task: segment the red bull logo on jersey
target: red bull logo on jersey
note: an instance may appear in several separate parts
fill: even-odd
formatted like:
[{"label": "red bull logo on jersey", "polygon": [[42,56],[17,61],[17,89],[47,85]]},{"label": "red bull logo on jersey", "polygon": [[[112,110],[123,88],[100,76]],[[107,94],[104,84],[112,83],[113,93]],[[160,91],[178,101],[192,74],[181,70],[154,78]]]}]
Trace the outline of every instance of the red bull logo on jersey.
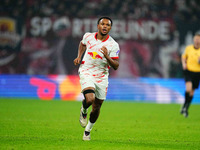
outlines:
[{"label": "red bull logo on jersey", "polygon": [[94,59],[104,59],[96,52],[88,52],[89,55]]}]

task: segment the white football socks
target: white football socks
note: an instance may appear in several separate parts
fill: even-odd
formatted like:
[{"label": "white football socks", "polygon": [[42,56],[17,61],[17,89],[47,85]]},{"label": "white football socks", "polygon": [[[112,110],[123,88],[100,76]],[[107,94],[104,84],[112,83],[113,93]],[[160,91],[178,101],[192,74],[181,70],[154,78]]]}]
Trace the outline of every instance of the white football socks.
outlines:
[{"label": "white football socks", "polygon": [[91,132],[92,128],[93,127],[95,123],[91,123],[89,120],[88,123],[85,129],[85,131]]}]

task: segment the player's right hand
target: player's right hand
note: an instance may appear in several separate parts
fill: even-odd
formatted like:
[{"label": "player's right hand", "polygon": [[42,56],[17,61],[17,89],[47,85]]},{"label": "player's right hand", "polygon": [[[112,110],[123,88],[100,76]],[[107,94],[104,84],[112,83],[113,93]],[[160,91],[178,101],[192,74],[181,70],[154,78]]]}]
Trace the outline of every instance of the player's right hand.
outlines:
[{"label": "player's right hand", "polygon": [[80,58],[76,57],[78,58],[74,59],[74,65],[76,65],[80,64]]},{"label": "player's right hand", "polygon": [[182,64],[182,66],[183,70],[187,70],[187,65],[186,64]]}]

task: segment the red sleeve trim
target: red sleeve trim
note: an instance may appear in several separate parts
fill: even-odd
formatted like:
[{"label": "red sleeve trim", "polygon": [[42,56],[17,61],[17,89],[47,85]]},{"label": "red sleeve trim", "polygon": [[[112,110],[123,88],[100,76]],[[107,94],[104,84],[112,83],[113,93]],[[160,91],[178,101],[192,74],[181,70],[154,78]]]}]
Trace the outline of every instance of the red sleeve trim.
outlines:
[{"label": "red sleeve trim", "polygon": [[120,57],[110,57],[113,59],[118,59]]},{"label": "red sleeve trim", "polygon": [[81,64],[84,64],[85,62],[86,61],[82,61]]}]

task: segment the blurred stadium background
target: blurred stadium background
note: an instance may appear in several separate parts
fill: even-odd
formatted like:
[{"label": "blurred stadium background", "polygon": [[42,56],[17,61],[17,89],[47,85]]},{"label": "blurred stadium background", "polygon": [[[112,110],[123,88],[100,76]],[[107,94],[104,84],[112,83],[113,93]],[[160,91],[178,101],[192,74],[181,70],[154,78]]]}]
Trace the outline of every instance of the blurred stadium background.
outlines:
[{"label": "blurred stadium background", "polygon": [[[192,37],[196,32],[200,32],[200,0],[165,0],[163,1],[155,0],[64,0],[60,1],[56,0],[2,0],[0,6],[0,97],[28,98],[32,98],[44,100],[81,100],[80,88],[78,74],[78,67],[73,66],[73,61],[77,54],[78,45],[82,37],[85,32],[96,32],[97,18],[101,16],[110,16],[114,22],[111,34],[120,45],[121,50],[120,55],[120,68],[116,71],[110,69],[110,82],[107,99],[110,100],[126,100],[165,103],[182,103],[184,98],[184,83],[180,57],[186,45],[192,44]],[[199,104],[200,94],[200,90],[197,90],[193,102]]]}]

